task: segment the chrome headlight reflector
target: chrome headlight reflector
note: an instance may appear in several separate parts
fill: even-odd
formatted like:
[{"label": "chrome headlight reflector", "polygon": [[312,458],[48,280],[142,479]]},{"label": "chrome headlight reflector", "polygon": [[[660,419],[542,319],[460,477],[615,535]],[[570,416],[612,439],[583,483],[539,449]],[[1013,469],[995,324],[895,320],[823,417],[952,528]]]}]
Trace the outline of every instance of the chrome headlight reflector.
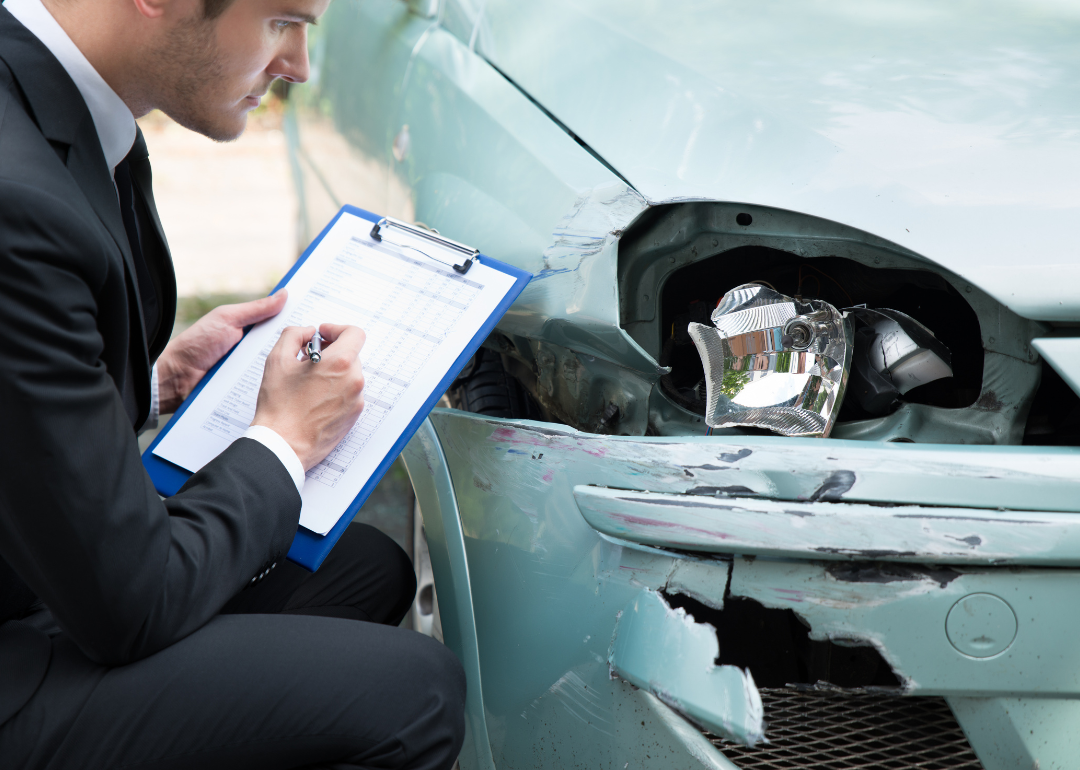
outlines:
[{"label": "chrome headlight reflector", "polygon": [[763,284],[745,284],[728,291],[711,314],[712,326],[691,322],[687,328],[704,366],[706,391],[706,424],[715,428],[743,426],[765,428],[787,436],[828,436],[834,425],[850,376],[853,395],[868,416],[884,415],[912,388],[952,375],[951,352],[927,327],[904,313],[889,309],[847,308],[842,311],[821,300],[786,296]]},{"label": "chrome headlight reflector", "polygon": [[792,298],[760,284],[745,284],[728,291],[711,315],[713,326],[691,323],[687,329],[704,364],[706,388],[706,423],[712,427],[763,427],[788,436],[827,436],[832,429],[845,388],[852,355],[853,337],[849,322],[840,311],[825,301]]}]

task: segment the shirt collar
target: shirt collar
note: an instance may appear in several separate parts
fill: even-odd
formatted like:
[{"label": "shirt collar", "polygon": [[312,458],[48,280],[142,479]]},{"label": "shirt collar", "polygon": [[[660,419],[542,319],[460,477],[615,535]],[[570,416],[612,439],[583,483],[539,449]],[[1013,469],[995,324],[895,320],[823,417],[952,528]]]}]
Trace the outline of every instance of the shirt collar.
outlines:
[{"label": "shirt collar", "polygon": [[6,0],[4,7],[48,48],[70,76],[83,98],[92,116],[106,162],[111,174],[132,148],[137,132],[135,119],[129,108],[94,68],[55,19],[39,0]]}]

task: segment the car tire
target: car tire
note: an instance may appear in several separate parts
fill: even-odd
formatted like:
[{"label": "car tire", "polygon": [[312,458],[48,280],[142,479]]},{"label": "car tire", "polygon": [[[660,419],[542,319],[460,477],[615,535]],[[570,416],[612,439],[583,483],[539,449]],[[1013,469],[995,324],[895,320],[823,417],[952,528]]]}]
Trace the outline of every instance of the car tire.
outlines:
[{"label": "car tire", "polygon": [[544,418],[537,403],[520,382],[506,371],[501,356],[493,351],[482,348],[472,358],[447,392],[447,397],[454,408],[491,417],[539,420]]}]

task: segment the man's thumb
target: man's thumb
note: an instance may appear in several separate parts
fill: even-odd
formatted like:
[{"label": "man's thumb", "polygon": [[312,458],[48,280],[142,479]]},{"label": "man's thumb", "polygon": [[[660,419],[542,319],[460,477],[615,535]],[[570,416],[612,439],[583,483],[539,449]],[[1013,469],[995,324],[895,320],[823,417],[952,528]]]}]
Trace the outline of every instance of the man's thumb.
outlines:
[{"label": "man's thumb", "polygon": [[277,315],[284,306],[287,298],[287,290],[283,289],[270,296],[256,300],[233,305],[229,308],[231,324],[241,327],[256,323]]}]

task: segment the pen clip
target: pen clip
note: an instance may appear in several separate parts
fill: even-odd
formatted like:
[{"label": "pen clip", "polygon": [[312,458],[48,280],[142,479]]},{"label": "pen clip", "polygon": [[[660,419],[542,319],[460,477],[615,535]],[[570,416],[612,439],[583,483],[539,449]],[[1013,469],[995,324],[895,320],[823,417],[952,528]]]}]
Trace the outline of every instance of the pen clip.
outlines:
[{"label": "pen clip", "polygon": [[[385,242],[415,251],[433,260],[450,267],[459,274],[466,274],[480,254],[478,250],[442,236],[435,231],[421,228],[390,217],[382,217],[373,227],[370,237],[379,242]],[[431,246],[436,246],[457,256],[448,261],[432,253]]]}]

